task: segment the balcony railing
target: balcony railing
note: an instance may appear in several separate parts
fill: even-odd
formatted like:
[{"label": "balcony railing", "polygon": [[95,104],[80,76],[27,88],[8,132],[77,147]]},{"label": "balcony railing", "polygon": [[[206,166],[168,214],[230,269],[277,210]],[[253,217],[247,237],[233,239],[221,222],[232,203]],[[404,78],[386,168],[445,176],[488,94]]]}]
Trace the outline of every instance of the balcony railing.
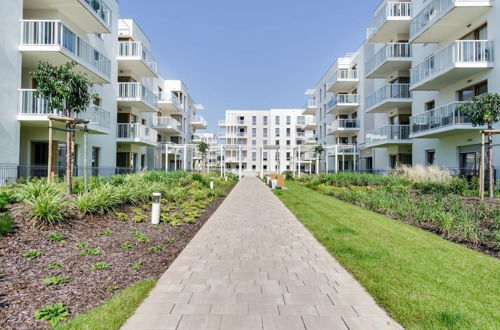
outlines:
[{"label": "balcony railing", "polygon": [[182,105],[179,99],[174,93],[170,92],[159,92],[158,94],[157,92],[158,101],[159,103],[163,103],[172,104],[174,105],[181,110],[182,110]]},{"label": "balcony railing", "polygon": [[387,85],[374,92],[374,93],[368,96],[365,101],[365,108],[369,109],[379,104],[393,100],[402,100],[400,99],[411,101],[412,95],[410,88],[410,84],[387,84]]},{"label": "balcony railing", "polygon": [[410,39],[414,39],[416,37],[446,14],[458,4],[465,4],[472,5],[476,3],[493,3],[493,0],[489,1],[485,0],[433,0],[411,20],[410,25]]},{"label": "balcony railing", "polygon": [[313,126],[317,125],[316,117],[308,117],[301,116],[297,117],[297,125],[300,126]]},{"label": "balcony railing", "polygon": [[466,102],[455,102],[439,107],[411,117],[410,118],[411,134],[417,134],[455,125],[468,125],[472,126],[472,122],[470,117],[465,114],[462,110],[458,109],[459,105]]},{"label": "balcony railing", "polygon": [[158,96],[140,83],[134,82],[130,82],[128,83],[119,83],[119,92],[118,101],[138,101],[142,102],[146,104],[150,107],[154,109],[158,109]]},{"label": "balcony railing", "polygon": [[111,11],[109,7],[107,6],[103,0],[80,0],[87,4],[90,9],[104,22],[106,26],[111,27],[112,18],[111,15]]},{"label": "balcony railing", "polygon": [[219,120],[218,123],[219,126],[230,126],[245,125],[245,120],[237,119],[231,119],[227,121],[225,120]]},{"label": "balcony railing", "polygon": [[331,128],[331,132],[334,132],[340,129],[342,130],[359,129],[360,125],[358,124],[360,124],[358,119],[336,119],[332,124]]},{"label": "balcony railing", "polygon": [[221,139],[234,138],[242,138],[246,137],[247,133],[248,132],[230,132],[228,133],[222,133],[219,135]]},{"label": "balcony railing", "polygon": [[328,109],[332,109],[338,105],[351,105],[356,106],[354,105],[359,105],[359,98],[358,94],[336,94],[328,103]]},{"label": "balcony railing", "polygon": [[155,128],[170,128],[174,129],[178,131],[181,131],[181,124],[175,119],[171,117],[160,117],[154,116],[152,121],[154,129]]},{"label": "balcony railing", "polygon": [[[19,94],[20,98],[20,105],[19,114],[26,116],[46,116],[53,115],[64,116],[64,111],[51,110],[49,101],[35,95],[36,90],[32,89],[21,89]],[[100,107],[91,104],[85,111],[75,115],[75,118],[85,119],[89,121],[89,125],[93,125],[108,129],[110,128],[110,112]]]},{"label": "balcony railing", "polygon": [[367,31],[367,39],[369,39],[384,25],[387,20],[394,19],[399,19],[405,18],[410,19],[411,15],[411,2],[386,2],[383,8],[379,10]]},{"label": "balcony railing", "polygon": [[336,151],[336,153],[341,155],[344,154],[354,154],[358,152],[357,145],[353,144],[336,144],[335,147],[334,154]]},{"label": "balcony railing", "polygon": [[412,88],[425,80],[436,76],[453,68],[457,65],[464,66],[482,63],[488,64],[494,62],[494,49],[493,41],[479,40],[458,40],[453,42],[415,67],[411,69],[411,78]]},{"label": "balcony railing", "polygon": [[411,59],[412,54],[411,49],[411,44],[407,43],[388,43],[381,48],[366,64],[366,72],[369,74],[385,62],[387,61],[402,60],[406,60]]},{"label": "balcony railing", "polygon": [[410,141],[410,125],[391,125],[372,130],[367,132],[366,137],[366,143],[367,145],[371,144],[375,144],[383,142],[398,141],[406,141],[404,140]]},{"label": "balcony railing", "polygon": [[201,116],[193,116],[191,120],[191,123],[194,124],[206,127],[207,125],[207,123],[205,119]]},{"label": "balcony railing", "polygon": [[135,142],[153,145],[157,145],[157,138],[158,134],[157,131],[142,124],[136,123],[117,123],[117,139],[122,140],[122,142]]},{"label": "balcony railing", "polygon": [[306,108],[317,108],[317,101],[314,99],[309,99],[306,104],[305,107]]},{"label": "balcony railing", "polygon": [[137,41],[119,41],[119,52],[118,57],[124,59],[139,59],[145,63],[154,73],[157,73],[157,61],[146,47],[141,42]]},{"label": "balcony railing", "polygon": [[[60,50],[84,66],[105,76],[108,81],[111,77],[111,61],[95,49],[88,43],[58,20],[21,20],[21,46],[51,46],[60,47]],[[42,51],[47,51],[47,48],[41,48]]]}]

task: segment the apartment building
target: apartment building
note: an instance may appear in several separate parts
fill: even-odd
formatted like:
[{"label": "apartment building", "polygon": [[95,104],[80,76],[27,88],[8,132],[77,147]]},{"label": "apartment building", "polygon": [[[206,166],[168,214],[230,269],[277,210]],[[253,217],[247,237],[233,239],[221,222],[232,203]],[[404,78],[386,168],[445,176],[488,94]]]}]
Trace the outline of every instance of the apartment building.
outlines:
[{"label": "apartment building", "polygon": [[[181,81],[164,79],[159,75],[156,61],[151,53],[151,43],[137,23],[129,19],[119,19],[119,3],[115,0],[75,0],[62,3],[56,0],[25,0],[21,1],[1,1],[0,6],[2,59],[0,66],[3,78],[0,84],[0,132],[2,136],[0,143],[1,182],[21,176],[46,176],[48,160],[49,116],[59,114],[50,111],[48,101],[35,96],[36,83],[29,74],[35,70],[39,61],[45,61],[57,66],[72,60],[77,63],[77,70],[87,76],[93,83],[91,106],[77,117],[89,120],[87,147],[84,151],[82,132],[75,132],[75,175],[83,175],[83,160],[87,159],[92,175],[103,175],[157,168],[166,168],[170,161],[168,156],[162,155],[163,143],[189,144],[196,129],[206,128],[206,122],[195,113],[203,108],[195,104],[186,87]],[[59,174],[64,174],[66,146],[62,124],[54,124],[52,161]]]},{"label": "apartment building", "polygon": [[[473,96],[488,92],[499,93],[500,81],[495,62],[498,28],[500,11],[493,1],[429,0],[412,1],[382,1],[375,10],[373,20],[368,24],[366,41],[355,52],[335,61],[311,92],[307,93],[310,97],[304,113],[315,114],[319,125],[317,130],[318,140],[323,144],[338,144],[349,143],[357,146],[356,160],[343,162],[339,157],[328,156],[329,162],[340,162],[335,167],[340,170],[385,170],[394,168],[399,164],[433,164],[467,174],[475,172],[479,167],[480,127],[473,127],[469,117],[457,110],[459,103],[469,101]],[[349,125],[350,135],[338,129],[343,125]],[[498,150],[499,137],[494,138],[494,151]],[[495,159],[495,165],[500,166],[500,159]]]},{"label": "apartment building", "polygon": [[304,171],[311,171],[311,161],[306,153],[299,153],[300,146],[309,146],[317,144],[314,132],[316,125],[314,116],[303,114],[303,109],[273,109],[269,110],[226,110],[225,119],[219,122],[219,126],[223,131],[219,137],[224,147],[224,162],[227,170],[232,171],[242,170],[248,172],[256,172],[265,171],[275,172],[292,171],[297,165]]}]

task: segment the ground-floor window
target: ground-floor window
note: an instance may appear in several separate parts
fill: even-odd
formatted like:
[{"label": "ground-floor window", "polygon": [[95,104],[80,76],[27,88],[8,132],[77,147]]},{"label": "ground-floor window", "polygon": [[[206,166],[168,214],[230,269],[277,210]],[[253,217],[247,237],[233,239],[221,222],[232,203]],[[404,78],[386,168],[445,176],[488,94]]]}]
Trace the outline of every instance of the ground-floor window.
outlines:
[{"label": "ground-floor window", "polygon": [[426,164],[429,166],[434,165],[435,161],[435,150],[426,150]]}]

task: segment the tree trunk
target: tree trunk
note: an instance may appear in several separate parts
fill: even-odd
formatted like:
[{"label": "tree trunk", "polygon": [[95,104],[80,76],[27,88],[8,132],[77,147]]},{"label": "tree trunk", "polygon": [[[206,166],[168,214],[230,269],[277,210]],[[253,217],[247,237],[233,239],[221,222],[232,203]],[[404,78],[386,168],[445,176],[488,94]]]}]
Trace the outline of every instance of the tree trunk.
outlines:
[{"label": "tree trunk", "polygon": [[[492,139],[492,135],[490,132],[488,135],[488,158],[489,178],[489,192],[490,198],[494,198],[494,175],[493,170],[494,172],[493,165],[493,157],[492,148],[493,144]],[[492,125],[490,124],[489,123],[488,128],[490,130],[492,129]]]},{"label": "tree trunk", "polygon": [[71,195],[72,187],[72,173],[71,169],[72,157],[71,158],[72,135],[70,130],[71,126],[70,122],[66,122],[66,191],[67,195]]}]

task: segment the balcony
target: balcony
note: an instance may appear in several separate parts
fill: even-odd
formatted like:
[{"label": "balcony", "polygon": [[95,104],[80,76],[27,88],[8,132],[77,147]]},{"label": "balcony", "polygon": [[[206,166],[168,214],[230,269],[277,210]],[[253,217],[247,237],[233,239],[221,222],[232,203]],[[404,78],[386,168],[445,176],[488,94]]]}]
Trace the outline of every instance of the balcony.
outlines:
[{"label": "balcony", "polygon": [[315,113],[317,109],[317,102],[315,99],[311,99],[309,100],[308,100],[304,107],[305,109],[303,113],[305,115],[315,115]]},{"label": "balcony", "polygon": [[356,87],[359,82],[359,70],[353,70],[339,69],[330,82],[327,91],[331,93],[344,92],[352,91]]},{"label": "balcony", "polygon": [[332,135],[345,136],[353,135],[357,133],[359,131],[360,127],[360,123],[358,119],[336,119],[332,124],[328,131],[328,134]]},{"label": "balcony", "polygon": [[383,127],[366,132],[366,141],[365,148],[382,147],[388,147],[398,145],[403,145],[412,144],[412,140],[410,138],[410,125],[390,125]]},{"label": "balcony", "polygon": [[409,33],[409,23],[411,16],[411,2],[385,2],[380,9],[376,12],[375,17],[369,28],[367,30],[367,43],[387,43],[394,39],[396,35]]},{"label": "balcony", "polygon": [[411,135],[412,138],[437,138],[470,132],[479,131],[487,128],[484,126],[480,126],[474,127],[470,118],[462,111],[457,108],[462,102],[454,102],[449,104],[436,108],[414,116],[410,117]]},{"label": "balcony", "polygon": [[317,144],[317,141],[314,135],[314,134],[307,132],[297,132],[296,135],[296,139],[300,141],[304,141],[301,143],[304,145],[313,145]]},{"label": "balcony", "polygon": [[328,114],[343,114],[351,112],[360,105],[359,98],[358,94],[336,94],[328,103]]},{"label": "balcony", "polygon": [[365,101],[365,113],[386,113],[394,109],[406,108],[411,110],[412,98],[412,94],[410,90],[410,84],[388,84],[367,97]]},{"label": "balcony", "polygon": [[416,91],[435,90],[439,90],[448,85],[452,82],[464,79],[478,73],[491,69],[494,65],[494,46],[493,41],[475,40],[458,40],[453,42],[415,67],[411,69],[411,89]]},{"label": "balcony", "polygon": [[386,78],[393,73],[399,71],[405,71],[410,69],[412,59],[411,44],[407,43],[386,43],[366,64],[367,78]]},{"label": "balcony", "polygon": [[246,125],[245,120],[237,119],[233,119],[235,118],[228,120],[219,120],[218,122],[218,126],[222,128],[222,127],[235,126],[248,126]]},{"label": "balcony", "polygon": [[181,133],[182,129],[181,124],[175,119],[171,117],[164,117],[154,116],[152,122],[152,127],[158,131],[161,132],[171,134],[175,134],[179,135]]},{"label": "balcony", "polygon": [[163,112],[168,114],[181,115],[183,112],[182,105],[180,101],[176,95],[174,93],[170,92],[160,92],[156,95],[158,95],[158,103],[159,109]]},{"label": "balcony", "polygon": [[157,138],[158,134],[157,131],[142,124],[136,123],[117,123],[117,142],[127,144],[133,144],[141,146],[158,146]]},{"label": "balcony", "polygon": [[111,83],[111,61],[95,49],[81,37],[75,33],[58,20],[21,20],[21,41],[18,49],[23,53],[23,67],[36,68],[39,61],[43,61],[48,62],[54,65],[60,65],[72,61],[77,63],[76,69],[82,73],[86,74],[94,83],[103,84]]},{"label": "balcony", "polygon": [[223,133],[219,135],[219,138],[222,139],[246,139],[247,137],[247,132],[231,132],[227,133]]},{"label": "balcony", "polygon": [[120,71],[132,72],[141,77],[152,78],[157,77],[157,62],[146,47],[141,42],[133,41],[128,42],[120,41],[118,44],[118,66]]},{"label": "balcony", "polygon": [[111,33],[112,13],[110,9],[103,0],[24,0],[24,9],[33,10],[40,10],[40,9],[60,12],[64,17],[71,17],[72,21],[84,31],[90,33]]},{"label": "balcony", "polygon": [[357,145],[351,144],[337,144],[334,149],[333,152],[333,154],[340,155],[355,155],[359,153],[359,151]]},{"label": "balcony", "polygon": [[207,127],[207,123],[205,119],[201,116],[193,116],[191,120],[191,124],[194,129],[206,129]]},{"label": "balcony", "polygon": [[123,106],[127,107],[136,108],[142,112],[158,112],[158,97],[150,90],[140,83],[134,82],[130,82],[128,83],[119,83],[119,94],[117,99],[119,106]]},{"label": "balcony", "polygon": [[[43,127],[48,128],[48,116],[53,115],[64,116],[63,111],[51,110],[49,106],[50,102],[45,99],[35,96],[35,90],[31,89],[22,89],[19,91],[20,103],[19,112],[17,118],[25,127]],[[85,119],[89,121],[87,128],[91,134],[110,134],[110,112],[100,107],[91,104],[84,113],[75,114],[75,118]]]},{"label": "balcony", "polygon": [[296,118],[298,119],[297,120],[296,124],[297,128],[298,128],[306,130],[311,130],[316,128],[317,124],[316,117],[308,117],[300,116]]},{"label": "balcony", "polygon": [[212,145],[217,144],[217,142],[214,136],[206,136],[198,134],[193,134],[192,138],[192,142],[195,144],[199,144],[203,142],[207,144]]},{"label": "balcony", "polygon": [[410,21],[410,41],[419,43],[432,42],[440,42],[446,39],[457,31],[461,30],[463,27],[481,17],[493,6],[494,0],[433,0]]}]

